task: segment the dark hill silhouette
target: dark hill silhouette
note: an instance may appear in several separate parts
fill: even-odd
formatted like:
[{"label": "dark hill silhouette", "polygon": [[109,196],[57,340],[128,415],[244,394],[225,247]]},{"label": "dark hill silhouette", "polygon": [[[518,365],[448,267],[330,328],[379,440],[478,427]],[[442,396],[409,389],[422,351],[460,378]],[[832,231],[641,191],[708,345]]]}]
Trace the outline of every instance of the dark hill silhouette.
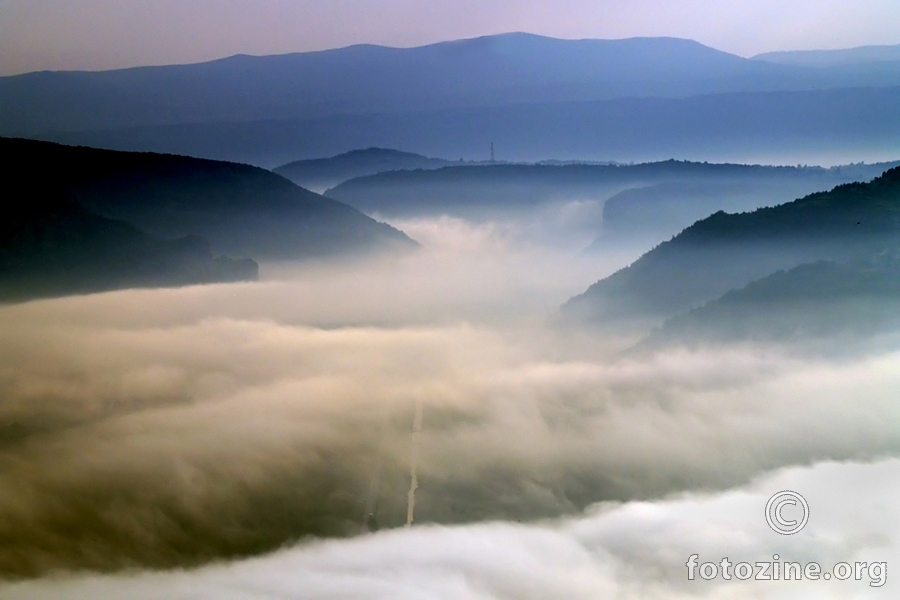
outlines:
[{"label": "dark hill silhouette", "polygon": [[166,238],[199,235],[208,240],[214,252],[258,259],[288,259],[413,247],[415,243],[401,232],[373,220],[352,208],[298,187],[282,177],[265,170],[244,165],[159,154],[117,152],[23,140],[0,138],[0,152],[5,158],[3,168],[6,179],[20,182],[26,190],[32,183],[50,177],[80,206],[101,216],[125,221],[157,237]]},{"label": "dark hill silhouette", "polygon": [[829,192],[816,193],[790,203],[740,214],[716,213],[692,225],[671,240],[661,244],[629,266],[590,287],[585,293],[570,300],[563,308],[563,314],[571,318],[603,321],[612,318],[664,318],[696,307],[776,271],[820,260],[843,262],[866,259],[895,246],[900,238],[900,168],[893,168],[871,182],[840,185]]},{"label": "dark hill silhouette", "polygon": [[39,182],[9,191],[6,215],[0,225],[0,301],[11,301],[42,297],[94,292],[131,287],[155,287],[257,279],[257,264],[250,259],[234,260],[223,257],[213,258],[209,243],[197,236],[188,236],[172,241],[157,239],[124,222],[101,217],[78,206],[61,186]]},{"label": "dark hill silhouette", "polygon": [[387,171],[421,169],[433,169],[452,164],[449,161],[396,150],[375,147],[350,151],[333,157],[295,161],[275,168],[274,172],[307,189],[324,190],[353,178]]}]

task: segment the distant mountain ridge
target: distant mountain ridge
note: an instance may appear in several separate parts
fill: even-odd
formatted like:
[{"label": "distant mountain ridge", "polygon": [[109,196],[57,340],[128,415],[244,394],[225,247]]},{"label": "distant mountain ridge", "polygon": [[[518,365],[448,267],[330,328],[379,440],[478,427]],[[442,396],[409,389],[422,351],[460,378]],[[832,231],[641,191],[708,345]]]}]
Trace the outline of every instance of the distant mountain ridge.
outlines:
[{"label": "distant mountain ridge", "polygon": [[754,59],[777,64],[810,67],[829,67],[845,65],[900,61],[900,44],[896,45],[864,46],[846,49],[824,50],[790,51],[770,52],[757,55],[751,58]]},{"label": "distant mountain ridge", "polygon": [[133,68],[98,72],[37,72],[0,78],[0,135],[33,136],[76,131],[195,123],[244,122],[272,119],[310,119],[342,114],[404,113],[452,109],[642,97],[674,98],[719,93],[808,90],[843,87],[900,85],[900,61],[893,71],[873,74],[807,68],[746,59],[710,48],[695,41],[675,38],[635,38],[616,40],[563,40],[520,32],[406,48],[360,45],[330,50],[260,57],[239,55],[199,64]]}]

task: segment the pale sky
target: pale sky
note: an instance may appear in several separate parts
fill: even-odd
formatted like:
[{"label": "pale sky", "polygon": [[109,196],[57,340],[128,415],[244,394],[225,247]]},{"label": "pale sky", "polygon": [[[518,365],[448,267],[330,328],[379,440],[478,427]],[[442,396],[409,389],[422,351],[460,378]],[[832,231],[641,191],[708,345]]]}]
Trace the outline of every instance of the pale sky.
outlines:
[{"label": "pale sky", "polygon": [[408,46],[510,31],[524,31],[564,38],[618,38],[638,36],[669,36],[691,38],[708,45],[744,56],[772,50],[841,48],[863,45],[900,43],[900,0],[0,0],[0,75],[47,69],[105,69],[139,65],[196,62],[236,54],[271,54],[339,47],[359,43]]}]

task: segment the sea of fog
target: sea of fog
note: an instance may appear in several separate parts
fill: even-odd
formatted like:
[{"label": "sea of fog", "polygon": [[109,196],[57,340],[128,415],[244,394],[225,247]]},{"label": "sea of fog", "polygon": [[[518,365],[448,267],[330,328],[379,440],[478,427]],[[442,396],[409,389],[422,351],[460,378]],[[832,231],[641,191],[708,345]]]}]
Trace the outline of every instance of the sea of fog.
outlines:
[{"label": "sea of fog", "polygon": [[[0,599],[115,598],[219,599],[356,598],[412,599],[561,598],[889,598],[900,557],[900,401],[900,343],[885,342],[840,358],[806,355],[792,347],[754,344],[629,353],[637,338],[555,325],[557,306],[648,249],[634,247],[592,256],[580,252],[584,242],[536,243],[526,227],[443,218],[393,222],[424,245],[410,256],[333,263],[261,264],[261,282],[125,291],[0,306],[0,586]],[[767,561],[888,562],[884,586],[871,581],[689,581],[685,561],[694,553],[703,561]],[[784,488],[801,492],[811,507],[809,526],[795,536],[781,536],[768,528],[763,514],[767,498]]]}]

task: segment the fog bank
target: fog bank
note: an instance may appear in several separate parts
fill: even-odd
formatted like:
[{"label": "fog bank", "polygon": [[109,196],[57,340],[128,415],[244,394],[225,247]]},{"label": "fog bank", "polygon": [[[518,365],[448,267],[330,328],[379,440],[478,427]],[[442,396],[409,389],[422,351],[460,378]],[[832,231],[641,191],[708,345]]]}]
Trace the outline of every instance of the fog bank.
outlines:
[{"label": "fog bank", "polygon": [[[335,265],[267,265],[262,283],[115,292],[0,307],[0,535],[0,578],[38,577],[57,571],[189,567],[264,553],[311,538],[345,537],[402,526],[406,522],[415,406],[422,407],[422,430],[417,447],[416,525],[506,521],[470,530],[424,529],[315,548],[344,553],[352,565],[357,546],[448,535],[466,548],[485,531],[537,539],[560,534],[512,524],[578,514],[597,502],[655,500],[679,493],[728,489],[771,469],[828,460],[874,460],[900,451],[900,411],[895,398],[900,381],[900,345],[888,338],[871,351],[840,359],[802,356],[789,347],[745,345],[622,355],[632,341],[590,331],[560,331],[547,323],[555,305],[600,273],[616,268],[616,257],[560,259],[562,250],[533,249],[504,233],[449,221],[417,224],[437,232],[421,254],[393,261]],[[353,595],[339,580],[319,579],[323,589]],[[481,561],[483,569],[503,569],[504,561]],[[454,589],[450,576],[432,582]],[[575,551],[569,569],[583,568]]]}]

